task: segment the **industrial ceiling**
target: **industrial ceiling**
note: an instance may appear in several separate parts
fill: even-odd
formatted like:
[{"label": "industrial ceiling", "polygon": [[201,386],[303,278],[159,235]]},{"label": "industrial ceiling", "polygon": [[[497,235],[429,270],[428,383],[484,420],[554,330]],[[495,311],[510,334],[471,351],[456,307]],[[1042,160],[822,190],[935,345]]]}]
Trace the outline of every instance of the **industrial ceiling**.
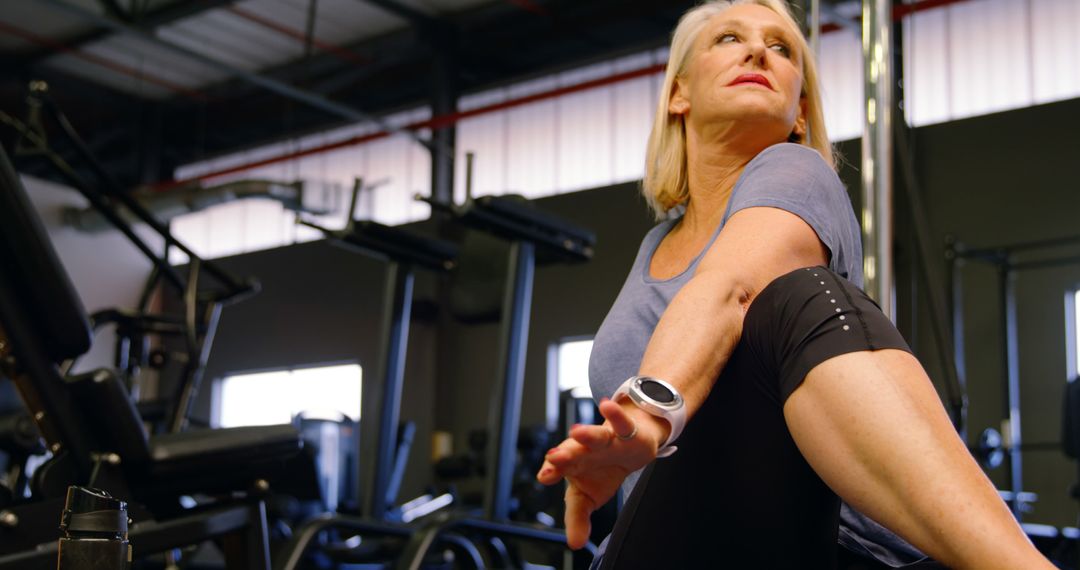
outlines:
[{"label": "industrial ceiling", "polygon": [[[13,0],[0,6],[0,111],[25,119],[27,87],[32,80],[45,80],[51,96],[85,138],[91,150],[124,188],[168,180],[178,165],[311,132],[380,117],[393,112],[578,65],[665,44],[678,18],[695,0]],[[55,179],[45,160],[20,157],[17,164],[22,172]],[[829,14],[858,12],[858,2],[829,3]],[[50,139],[62,156],[75,156],[58,136]],[[0,141],[12,144],[13,133],[0,130]]]}]

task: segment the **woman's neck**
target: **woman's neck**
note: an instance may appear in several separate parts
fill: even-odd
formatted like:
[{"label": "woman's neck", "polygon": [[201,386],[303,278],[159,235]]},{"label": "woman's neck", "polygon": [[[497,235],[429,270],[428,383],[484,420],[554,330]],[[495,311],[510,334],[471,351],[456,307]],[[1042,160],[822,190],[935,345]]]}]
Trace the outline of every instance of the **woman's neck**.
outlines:
[{"label": "woman's neck", "polygon": [[721,221],[734,187],[746,166],[761,150],[749,150],[743,145],[735,145],[728,142],[704,142],[688,129],[687,136],[687,159],[689,190],[689,199],[680,229],[689,235],[701,237],[712,234]]}]

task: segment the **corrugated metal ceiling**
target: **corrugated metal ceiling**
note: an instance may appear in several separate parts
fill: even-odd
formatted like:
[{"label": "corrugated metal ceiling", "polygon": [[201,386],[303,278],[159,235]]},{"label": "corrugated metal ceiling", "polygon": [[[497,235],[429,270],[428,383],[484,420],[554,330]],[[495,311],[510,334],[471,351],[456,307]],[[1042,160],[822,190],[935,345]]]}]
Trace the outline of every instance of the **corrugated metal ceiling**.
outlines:
[{"label": "corrugated metal ceiling", "polygon": [[[160,39],[242,70],[257,72],[304,57],[310,7],[315,4],[315,18],[312,28],[316,52],[330,50],[402,29],[410,24],[402,18],[362,0],[247,0],[210,9],[156,28],[152,33]],[[133,36],[113,33],[68,49],[64,43],[97,30],[93,23],[44,3],[19,1],[6,3],[0,14],[0,24],[7,24],[7,33],[0,33],[0,49],[7,53],[53,52],[44,62],[51,67],[140,97],[159,99],[181,94],[186,95],[228,78],[226,73],[170,49]],[[447,15],[498,0],[396,0],[399,4],[431,16]],[[62,0],[101,15],[105,11],[96,0]],[[169,4],[169,0],[152,0],[143,12]]]}]

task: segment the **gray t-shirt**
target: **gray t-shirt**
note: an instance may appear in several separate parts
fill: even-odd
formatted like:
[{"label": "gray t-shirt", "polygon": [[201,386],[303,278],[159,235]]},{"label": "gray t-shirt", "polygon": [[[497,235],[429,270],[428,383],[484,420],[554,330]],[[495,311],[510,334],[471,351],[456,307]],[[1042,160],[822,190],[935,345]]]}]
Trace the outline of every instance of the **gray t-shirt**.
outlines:
[{"label": "gray t-shirt", "polygon": [[[589,367],[590,384],[595,399],[609,398],[624,381],[638,372],[645,349],[661,316],[674,296],[693,276],[700,261],[730,217],[740,210],[753,207],[779,208],[797,215],[809,225],[828,249],[830,269],[861,288],[863,279],[860,229],[847,193],[837,175],[815,150],[802,145],[782,143],[768,148],[751,160],[736,183],[720,224],[706,245],[681,273],[668,279],[656,279],[649,274],[652,256],[661,241],[680,219],[661,222],[645,236],[630,272],[616,300],[595,336]],[[628,496],[641,473],[635,471],[623,484],[623,496]],[[861,521],[861,515],[853,515],[845,508],[846,516],[856,516]]]}]

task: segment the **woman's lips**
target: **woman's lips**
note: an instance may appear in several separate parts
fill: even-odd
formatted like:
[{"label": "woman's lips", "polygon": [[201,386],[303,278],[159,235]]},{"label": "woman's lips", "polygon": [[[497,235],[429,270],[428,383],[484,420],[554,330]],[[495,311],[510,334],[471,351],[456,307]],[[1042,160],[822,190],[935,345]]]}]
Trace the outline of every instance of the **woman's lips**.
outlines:
[{"label": "woman's lips", "polygon": [[752,83],[759,84],[772,90],[772,86],[768,79],[762,75],[758,74],[744,74],[739,76],[728,85],[730,86],[745,83]]}]

